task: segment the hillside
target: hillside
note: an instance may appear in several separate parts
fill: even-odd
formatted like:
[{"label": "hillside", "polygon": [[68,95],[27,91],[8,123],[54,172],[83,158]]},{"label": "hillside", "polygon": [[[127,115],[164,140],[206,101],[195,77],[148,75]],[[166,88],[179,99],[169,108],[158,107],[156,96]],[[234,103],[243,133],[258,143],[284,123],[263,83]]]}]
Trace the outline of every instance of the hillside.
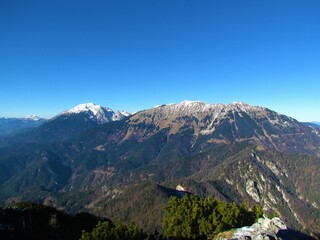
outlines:
[{"label": "hillside", "polygon": [[251,206],[257,203],[261,204],[265,211],[276,212],[285,220],[289,227],[310,233],[320,233],[320,181],[318,173],[320,169],[320,139],[319,132],[289,117],[263,107],[251,106],[244,103],[233,103],[228,105],[186,101],[178,104],[164,105],[138,112],[119,121],[114,121],[93,127],[66,141],[47,144],[32,144],[23,142],[0,149],[1,195],[3,203],[22,199],[35,200],[54,206],[62,207],[71,212],[76,212],[84,209],[100,215],[129,221],[133,218],[141,227],[161,229],[161,215],[157,209],[169,195],[164,189],[180,185],[187,191],[202,196],[210,195],[222,199],[239,203],[248,198]]}]

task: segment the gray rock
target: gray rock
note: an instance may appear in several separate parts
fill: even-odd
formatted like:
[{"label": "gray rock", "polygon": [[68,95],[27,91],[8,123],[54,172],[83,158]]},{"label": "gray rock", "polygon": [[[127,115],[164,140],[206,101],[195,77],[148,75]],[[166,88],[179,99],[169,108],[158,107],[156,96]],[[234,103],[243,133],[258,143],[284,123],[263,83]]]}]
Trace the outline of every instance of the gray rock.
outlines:
[{"label": "gray rock", "polygon": [[231,239],[244,240],[248,239],[255,240],[272,240],[270,239],[281,240],[276,235],[279,230],[283,230],[288,228],[286,226],[284,223],[281,219],[277,217],[270,219],[264,216],[263,218],[258,219],[258,222],[249,227],[247,226],[237,229],[235,229],[235,231]]}]

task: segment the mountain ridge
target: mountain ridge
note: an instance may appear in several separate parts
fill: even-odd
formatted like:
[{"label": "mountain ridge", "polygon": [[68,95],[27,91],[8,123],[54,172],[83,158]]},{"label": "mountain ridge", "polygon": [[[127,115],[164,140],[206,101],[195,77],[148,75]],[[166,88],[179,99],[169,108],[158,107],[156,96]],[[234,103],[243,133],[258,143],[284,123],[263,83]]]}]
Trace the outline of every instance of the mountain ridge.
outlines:
[{"label": "mountain ridge", "polygon": [[[137,111],[132,114],[124,110],[120,111],[119,109],[115,111],[108,107],[103,106],[95,104],[91,102],[79,104],[67,110],[63,111],[48,119],[42,118],[35,115],[31,115],[24,117],[18,117],[14,118],[8,117],[0,117],[0,119],[23,119],[38,120],[40,119],[45,120],[49,120],[57,117],[60,115],[66,115],[74,113],[88,112],[92,112],[96,115],[102,109],[108,112],[114,112],[119,113],[126,117],[144,111],[154,109],[161,107],[178,106],[184,106],[186,109],[189,105],[189,110],[196,105],[202,105],[208,108],[220,107],[220,108],[229,106],[230,108],[235,107],[239,109],[245,110],[254,109],[268,109],[267,107],[259,106],[260,105],[255,106],[244,102],[232,102],[227,104],[219,103],[208,103],[203,101],[197,100],[184,100],[179,103],[173,103],[158,105],[152,108],[144,109]],[[307,123],[313,124],[320,125],[320,121],[312,121]],[[193,109],[197,112],[195,108]]]},{"label": "mountain ridge", "polygon": [[[73,211],[86,209],[91,212],[113,217],[119,217],[128,222],[136,209],[128,200],[134,189],[141,189],[141,194],[148,189],[139,185],[145,183],[156,183],[162,186],[174,188],[179,184],[189,191],[201,196],[211,195],[225,200],[239,202],[249,198],[249,204],[260,203],[266,211],[276,210],[293,228],[310,232],[320,232],[319,225],[320,214],[319,189],[320,179],[316,173],[320,170],[320,136],[313,129],[291,118],[262,107],[255,107],[244,103],[220,104],[215,105],[196,101],[185,101],[178,104],[162,105],[154,108],[141,111],[117,121],[113,121],[95,126],[69,138],[65,141],[44,144],[42,143],[33,144],[22,142],[18,145],[0,148],[0,168],[3,172],[0,185],[5,191],[1,201],[11,201],[17,199],[36,199],[41,202],[46,202]],[[160,204],[156,194],[148,202],[150,211]],[[151,214],[147,221],[159,224],[159,218],[156,222]],[[129,205],[122,211],[119,202],[125,202]],[[115,207],[103,208],[112,202]],[[22,168],[14,168],[12,164],[18,165]],[[58,183],[53,185],[50,179]],[[145,205],[145,199],[139,199]],[[143,218],[142,214],[135,218]],[[14,169],[11,172],[4,169]]]},{"label": "mountain ridge", "polygon": [[115,111],[108,107],[103,107],[99,105],[97,105],[93,103],[86,103],[84,104],[80,104],[76,106],[57,115],[55,118],[62,116],[66,116],[75,114],[86,113],[88,114],[89,118],[95,121],[99,124],[103,124],[112,121],[116,121],[120,120],[124,117],[126,117],[130,115],[131,114],[125,111]]},{"label": "mountain ridge", "polygon": [[77,136],[83,132],[99,125],[114,121],[118,121],[131,115],[125,111],[114,111],[108,107],[104,107],[91,103],[87,103],[85,104],[80,104],[68,110],[64,111],[52,118],[44,122],[40,125],[34,128],[30,129],[30,131],[25,131],[12,137],[7,140],[10,144],[13,143],[25,142],[42,143],[49,143],[63,141],[67,140],[70,138]]},{"label": "mountain ridge", "polygon": [[43,124],[47,120],[34,115],[30,115],[30,116],[19,118],[12,118],[4,117],[0,118],[0,136],[10,135],[19,133],[20,132],[29,130],[29,129],[38,127]]}]

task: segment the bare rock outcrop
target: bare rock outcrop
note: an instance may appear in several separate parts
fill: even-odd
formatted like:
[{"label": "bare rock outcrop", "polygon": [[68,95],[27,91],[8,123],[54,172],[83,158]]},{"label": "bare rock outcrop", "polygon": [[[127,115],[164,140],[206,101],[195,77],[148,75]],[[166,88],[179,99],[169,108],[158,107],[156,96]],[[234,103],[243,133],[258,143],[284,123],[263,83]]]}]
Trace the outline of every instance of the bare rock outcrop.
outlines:
[{"label": "bare rock outcrop", "polygon": [[[240,228],[232,230],[232,237],[228,236],[228,237],[223,234],[219,235],[215,238],[213,239],[218,240],[272,240],[281,240],[281,238],[277,237],[276,233],[277,234],[279,230],[283,230],[287,229],[286,225],[285,224],[280,218],[276,217],[270,219],[266,217],[262,217],[264,218],[259,218],[257,223],[255,223],[251,226],[247,226]],[[229,233],[231,236],[230,232]]]}]

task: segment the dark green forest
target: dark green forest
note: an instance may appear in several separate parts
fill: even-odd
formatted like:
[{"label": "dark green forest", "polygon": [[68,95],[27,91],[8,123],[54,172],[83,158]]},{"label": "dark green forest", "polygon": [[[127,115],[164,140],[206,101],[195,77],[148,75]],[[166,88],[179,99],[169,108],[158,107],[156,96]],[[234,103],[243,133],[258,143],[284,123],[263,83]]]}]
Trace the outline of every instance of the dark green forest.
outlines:
[{"label": "dark green forest", "polygon": [[262,209],[259,205],[255,205],[252,210],[249,210],[247,201],[243,202],[239,207],[234,202],[230,203],[211,198],[210,196],[206,198],[202,199],[192,195],[186,195],[182,198],[172,197],[164,207],[164,215],[163,230],[166,237],[182,238],[187,239],[207,239],[208,236],[213,236],[219,233],[230,229],[253,224],[257,219],[263,215]]},{"label": "dark green forest", "polygon": [[88,213],[79,213],[75,215],[70,215],[51,207],[28,202],[18,202],[20,203],[10,204],[4,208],[0,208],[0,224],[1,228],[0,233],[0,239],[24,239],[28,240],[53,239],[79,239],[81,236],[81,230],[85,230],[90,231],[97,225],[99,221],[112,222],[107,219],[100,218]]},{"label": "dark green forest", "polygon": [[263,215],[260,205],[256,205],[249,211],[247,200],[239,206],[234,202],[230,203],[211,198],[210,196],[203,199],[193,195],[186,195],[181,198],[171,197],[168,202],[163,208],[164,215],[163,226],[163,236],[158,234],[157,232],[149,235],[138,229],[134,223],[131,223],[128,227],[120,223],[113,226],[106,222],[100,222],[92,232],[87,232],[83,231],[81,240],[86,240],[97,239],[101,240],[112,239],[187,239],[206,239],[219,233],[230,229],[253,224],[257,219]]},{"label": "dark green forest", "polygon": [[77,239],[88,240],[95,239],[99,240],[118,239],[130,239],[134,240],[147,239],[207,239],[208,236],[213,236],[218,233],[229,229],[251,224],[263,214],[260,205],[255,205],[252,210],[249,210],[247,202],[243,202],[240,206],[208,197],[204,199],[199,198],[193,195],[184,195],[183,198],[172,197],[163,207],[164,220],[163,221],[163,234],[156,231],[151,233],[138,228],[132,221],[128,226],[119,221],[115,223],[108,219],[95,216],[88,213],[81,213],[74,215],[69,215],[52,207],[37,204],[29,202],[21,202],[9,205],[4,208],[0,209],[0,239]]}]

